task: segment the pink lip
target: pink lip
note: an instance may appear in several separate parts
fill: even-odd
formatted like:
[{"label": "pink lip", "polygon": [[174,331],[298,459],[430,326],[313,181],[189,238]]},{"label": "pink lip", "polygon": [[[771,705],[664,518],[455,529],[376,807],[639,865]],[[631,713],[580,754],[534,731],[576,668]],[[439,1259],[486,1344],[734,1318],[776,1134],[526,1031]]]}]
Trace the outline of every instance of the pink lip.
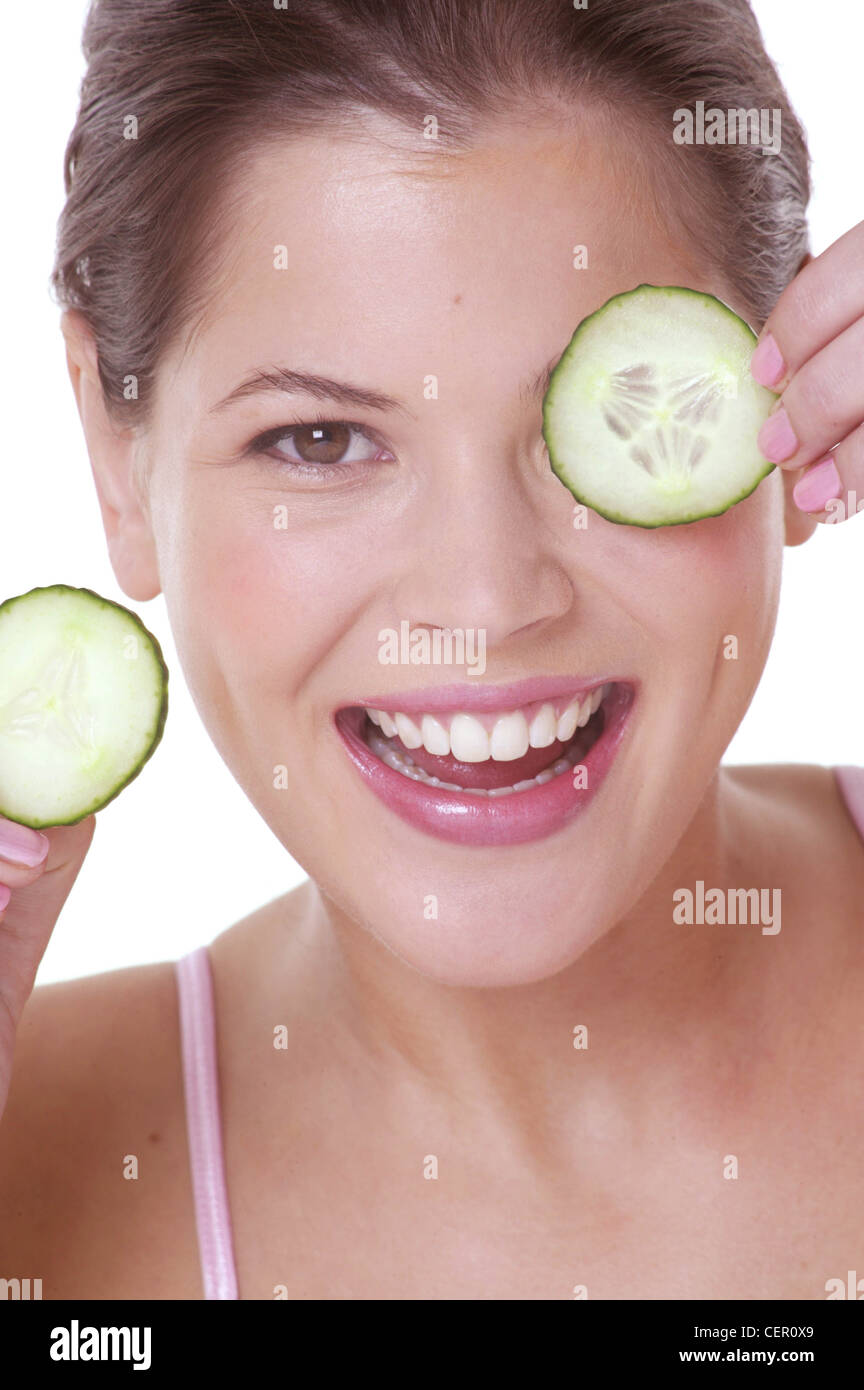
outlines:
[{"label": "pink lip", "polygon": [[[377,759],[359,733],[366,716],[362,708],[339,709],[334,721],[350,758],[372,790],[386,806],[408,824],[435,837],[466,846],[516,845],[547,837],[568,825],[592,801],[610,768],[627,727],[635,695],[635,684],[618,683],[604,702],[605,722],[603,732],[584,758],[588,786],[574,787],[572,773],[565,773],[536,788],[501,798],[485,798],[443,790],[410,780]],[[503,698],[505,708],[537,699],[589,688],[598,681],[582,683],[530,681],[485,690],[494,698],[494,704],[474,704],[472,708],[498,709]],[[453,691],[462,692],[462,686],[439,688],[440,705],[428,705],[431,692],[417,692],[413,706],[398,705],[400,711],[454,708]],[[475,697],[484,692],[472,691]]]},{"label": "pink lip", "polygon": [[467,711],[490,712],[516,709],[537,700],[552,700],[558,697],[579,695],[611,680],[608,676],[581,679],[564,677],[544,678],[532,678],[508,684],[481,686],[463,683],[387,694],[377,697],[360,696],[346,704],[406,714]]}]

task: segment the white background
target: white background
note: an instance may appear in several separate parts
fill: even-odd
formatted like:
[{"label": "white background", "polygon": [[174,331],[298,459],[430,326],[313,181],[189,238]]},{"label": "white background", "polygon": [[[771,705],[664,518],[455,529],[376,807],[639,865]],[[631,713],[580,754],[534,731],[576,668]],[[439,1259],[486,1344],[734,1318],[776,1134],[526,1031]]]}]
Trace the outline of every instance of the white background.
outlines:
[{"label": "white background", "polygon": [[[212,938],[227,925],[304,878],[233,780],[201,724],[184,683],[161,596],[148,604],[132,604],[122,593],[111,570],[85,446],[66,369],[58,312],[47,292],[56,223],[63,201],[62,157],[74,119],[83,64],[80,46],[85,0],[44,0],[39,4],[8,6],[4,21],[7,62],[2,90],[5,178],[9,201],[2,227],[7,358],[3,373],[4,430],[0,558],[0,599],[55,582],[87,586],[137,610],[163,646],[170,673],[170,707],[163,743],[135,783],[97,817],[95,839],[38,973],[39,983],[178,955]],[[806,546],[786,552],[783,598],[772,657],[750,710],[727,754],[727,762],[864,763],[864,646],[860,602],[864,569],[864,520],[822,528]],[[848,0],[756,0],[755,7],[770,52],[807,131],[813,156],[812,249],[817,254],[864,216],[864,194],[859,117],[864,17]]]}]

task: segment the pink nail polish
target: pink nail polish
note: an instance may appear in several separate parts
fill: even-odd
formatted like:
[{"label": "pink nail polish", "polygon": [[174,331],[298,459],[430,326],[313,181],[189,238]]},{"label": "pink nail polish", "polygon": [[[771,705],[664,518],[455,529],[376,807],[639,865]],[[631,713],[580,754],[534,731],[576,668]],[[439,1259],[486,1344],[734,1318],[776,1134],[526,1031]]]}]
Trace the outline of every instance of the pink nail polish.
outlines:
[{"label": "pink nail polish", "polygon": [[793,490],[793,500],[800,510],[809,513],[821,512],[829,501],[840,496],[842,489],[841,479],[832,456],[830,455],[808,468]]},{"label": "pink nail polish", "polygon": [[792,457],[799,448],[799,442],[794,432],[785,409],[782,407],[768,416],[759,432],[757,442],[765,458],[773,462],[778,463]]},{"label": "pink nail polish", "polygon": [[38,866],[46,857],[50,848],[50,841],[39,832],[5,819],[0,819],[0,857],[30,867]]},{"label": "pink nail polish", "polygon": [[786,366],[772,335],[768,333],[758,344],[753,354],[750,365],[750,371],[755,380],[764,386],[770,388],[780,381],[786,370]]},{"label": "pink nail polish", "polygon": [[4,884],[0,884],[0,913],[6,908],[11,897],[11,891],[8,886]]}]

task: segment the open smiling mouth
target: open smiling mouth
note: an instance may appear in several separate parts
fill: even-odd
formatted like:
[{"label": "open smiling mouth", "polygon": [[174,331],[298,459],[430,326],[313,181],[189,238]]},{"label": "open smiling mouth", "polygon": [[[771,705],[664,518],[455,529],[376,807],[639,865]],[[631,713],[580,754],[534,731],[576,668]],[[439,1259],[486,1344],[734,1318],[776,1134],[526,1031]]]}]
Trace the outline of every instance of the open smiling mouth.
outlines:
[{"label": "open smiling mouth", "polygon": [[399,704],[399,696],[381,703],[348,706],[336,711],[335,722],[350,757],[378,797],[409,824],[444,839],[467,845],[516,844],[545,837],[566,825],[594,796],[613,761],[633,704],[634,684],[617,680],[570,686],[522,704],[483,710],[454,702],[448,709],[440,705],[445,692],[429,692],[429,709],[424,709],[421,694]]}]

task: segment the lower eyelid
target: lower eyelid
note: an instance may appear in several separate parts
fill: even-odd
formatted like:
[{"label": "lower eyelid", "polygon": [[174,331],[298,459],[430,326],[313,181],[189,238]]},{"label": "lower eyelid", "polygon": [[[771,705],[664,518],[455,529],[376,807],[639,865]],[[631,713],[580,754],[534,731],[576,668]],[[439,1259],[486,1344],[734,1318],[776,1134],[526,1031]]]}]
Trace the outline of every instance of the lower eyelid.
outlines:
[{"label": "lower eyelid", "polygon": [[378,456],[371,456],[367,458],[337,460],[330,463],[319,461],[305,460],[298,457],[270,453],[263,451],[262,456],[276,463],[290,468],[320,470],[322,474],[329,472],[355,470],[380,462],[389,460]]}]

